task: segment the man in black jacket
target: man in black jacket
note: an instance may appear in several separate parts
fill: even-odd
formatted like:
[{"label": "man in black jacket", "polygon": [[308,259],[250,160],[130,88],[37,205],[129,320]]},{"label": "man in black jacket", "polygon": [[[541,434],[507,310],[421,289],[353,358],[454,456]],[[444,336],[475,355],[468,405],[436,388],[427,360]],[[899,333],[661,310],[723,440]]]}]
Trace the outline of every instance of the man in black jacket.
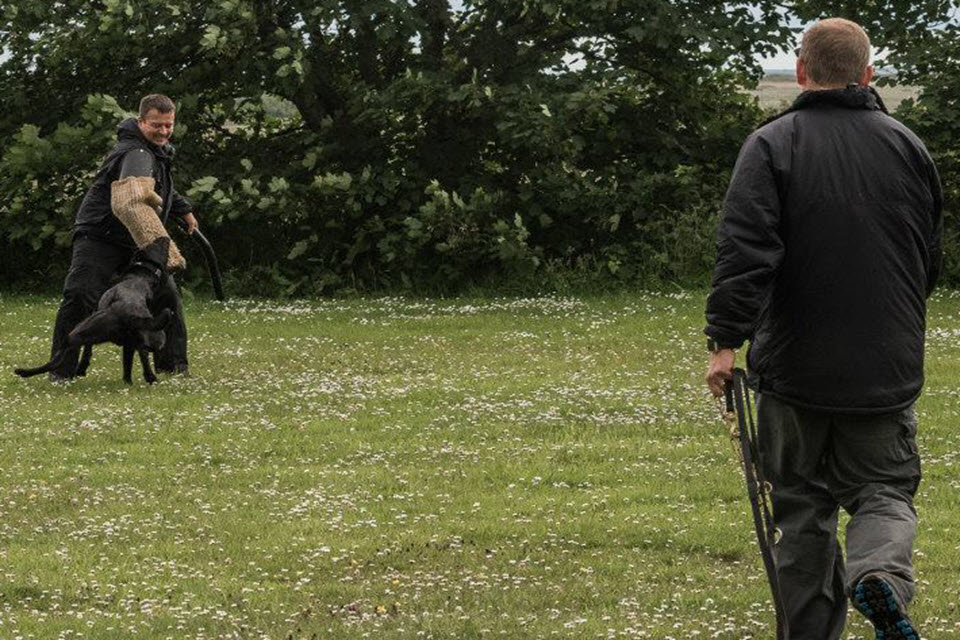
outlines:
[{"label": "man in black jacket", "polygon": [[[880,99],[870,87],[869,42],[861,27],[841,18],[819,21],[804,34],[796,71],[804,91],[789,109],[751,134],[742,148],[729,186],[718,234],[718,256],[706,312],[710,361],[706,383],[717,397],[732,375],[736,350],[750,340],[747,363],[755,390],[764,468],[773,485],[774,519],[783,536],[775,552],[791,639],[839,639],[845,622],[847,599],[874,624],[879,638],[916,640],[919,634],[905,611],[915,592],[910,553],[917,523],[912,500],[921,479],[913,405],[922,388],[926,298],[934,286],[939,269],[942,195],[935,167],[924,145],[910,130],[886,114]],[[839,505],[852,515],[846,534],[846,564],[836,538]]]},{"label": "man in black jacket", "polygon": [[[129,264],[137,248],[131,233],[114,213],[111,202],[112,186],[117,181],[138,177],[151,179],[162,203],[159,207],[160,220],[165,223],[170,215],[182,218],[189,234],[198,228],[192,204],[175,190],[170,172],[175,149],[169,143],[175,121],[175,106],[171,98],[153,93],[140,101],[139,117],[127,119],[118,126],[118,142],[103,161],[77,213],[71,265],[64,284],[63,299],[57,314],[50,356],[55,357],[67,347],[67,336],[72,329],[96,309],[98,301],[114,276]],[[172,277],[166,273],[157,296],[161,304],[173,308],[174,316],[168,325],[166,345],[156,357],[156,370],[171,373],[186,373],[188,368],[186,331],[181,298]],[[71,349],[61,366],[49,375],[53,381],[73,378],[77,368],[79,351]]]}]

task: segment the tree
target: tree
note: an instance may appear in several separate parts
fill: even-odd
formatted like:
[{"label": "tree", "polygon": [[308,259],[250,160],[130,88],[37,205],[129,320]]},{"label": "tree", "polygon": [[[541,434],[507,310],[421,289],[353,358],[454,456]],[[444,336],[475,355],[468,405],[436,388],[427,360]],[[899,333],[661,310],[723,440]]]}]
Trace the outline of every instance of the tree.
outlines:
[{"label": "tree", "polygon": [[0,96],[0,188],[13,196],[0,207],[0,232],[8,239],[27,237],[44,250],[63,245],[94,154],[107,149],[117,103],[130,109],[144,92],[166,92],[179,100],[180,175],[229,263],[255,282],[267,275],[293,292],[406,283],[458,286],[484,278],[514,277],[553,267],[595,268],[628,279],[698,275],[709,264],[714,216],[739,145],[760,114],[740,88],[759,73],[754,56],[785,47],[790,34],[775,2],[717,4],[703,0],[467,0],[454,6],[446,0],[224,0],[216,4],[195,0],[0,2],[3,92]]}]

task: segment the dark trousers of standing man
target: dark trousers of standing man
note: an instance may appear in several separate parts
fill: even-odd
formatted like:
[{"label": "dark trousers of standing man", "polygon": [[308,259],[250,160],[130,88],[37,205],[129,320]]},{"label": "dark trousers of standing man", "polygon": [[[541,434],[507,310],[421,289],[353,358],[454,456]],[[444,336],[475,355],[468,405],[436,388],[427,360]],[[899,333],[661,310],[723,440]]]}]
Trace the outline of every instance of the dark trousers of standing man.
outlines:
[{"label": "dark trousers of standing man", "polygon": [[[790,630],[790,640],[836,640],[841,637],[847,610],[847,599],[864,574],[878,574],[888,582],[905,610],[914,593],[911,553],[917,525],[913,499],[921,479],[920,462],[915,440],[916,422],[913,407],[894,413],[875,415],[853,415],[806,410],[792,406],[762,393],[757,400],[758,427],[765,474],[773,484],[772,501],[775,521],[782,534],[776,553],[780,586]],[[841,506],[851,515],[846,531],[846,564],[837,539],[838,511]]]},{"label": "dark trousers of standing man", "polygon": [[[78,232],[74,239],[71,264],[64,284],[63,297],[56,319],[52,340],[51,357],[55,357],[64,349],[68,349],[67,356],[57,369],[51,372],[52,377],[71,378],[75,375],[79,358],[79,349],[67,347],[68,333],[96,309],[101,296],[111,286],[113,278],[123,270],[132,260],[135,250],[124,246],[100,240]],[[185,372],[187,368],[187,335],[181,297],[172,276],[165,274],[154,300],[155,308],[169,307],[175,313],[165,329],[166,341],[164,348],[154,356],[157,371],[174,372]]]}]

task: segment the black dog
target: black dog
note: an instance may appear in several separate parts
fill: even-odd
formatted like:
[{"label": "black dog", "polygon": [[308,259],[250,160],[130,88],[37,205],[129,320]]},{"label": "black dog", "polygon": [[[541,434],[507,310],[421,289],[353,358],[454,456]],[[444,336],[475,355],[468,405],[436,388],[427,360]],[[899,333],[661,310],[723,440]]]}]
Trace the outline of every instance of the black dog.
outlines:
[{"label": "black dog", "polygon": [[[163,266],[167,264],[167,255],[170,239],[163,236],[138,252],[120,280],[101,296],[97,310],[69,333],[68,342],[70,348],[83,347],[83,352],[76,374],[84,375],[90,362],[92,345],[109,342],[119,345],[123,350],[123,381],[132,384],[132,362],[135,351],[139,356],[144,378],[149,385],[157,380],[149,361],[149,353],[161,350],[165,342],[164,328],[172,315],[170,308],[163,308],[155,317],[151,312],[154,296],[164,275]],[[31,369],[15,368],[16,375],[28,377],[51,371],[58,367],[66,354],[66,349],[45,365]]]}]

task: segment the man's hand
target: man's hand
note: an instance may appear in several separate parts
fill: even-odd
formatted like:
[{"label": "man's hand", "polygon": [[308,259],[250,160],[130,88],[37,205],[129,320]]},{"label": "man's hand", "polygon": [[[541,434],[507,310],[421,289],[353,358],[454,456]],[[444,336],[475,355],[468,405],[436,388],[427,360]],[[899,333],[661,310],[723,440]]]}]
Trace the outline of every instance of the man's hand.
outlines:
[{"label": "man's hand", "polygon": [[183,222],[184,221],[186,225],[185,230],[188,235],[193,233],[198,227],[198,222],[193,213],[188,213],[182,217]]},{"label": "man's hand", "polygon": [[732,349],[721,349],[711,354],[706,379],[707,384],[712,394],[717,397],[723,396],[726,381],[732,380],[736,351]]}]

